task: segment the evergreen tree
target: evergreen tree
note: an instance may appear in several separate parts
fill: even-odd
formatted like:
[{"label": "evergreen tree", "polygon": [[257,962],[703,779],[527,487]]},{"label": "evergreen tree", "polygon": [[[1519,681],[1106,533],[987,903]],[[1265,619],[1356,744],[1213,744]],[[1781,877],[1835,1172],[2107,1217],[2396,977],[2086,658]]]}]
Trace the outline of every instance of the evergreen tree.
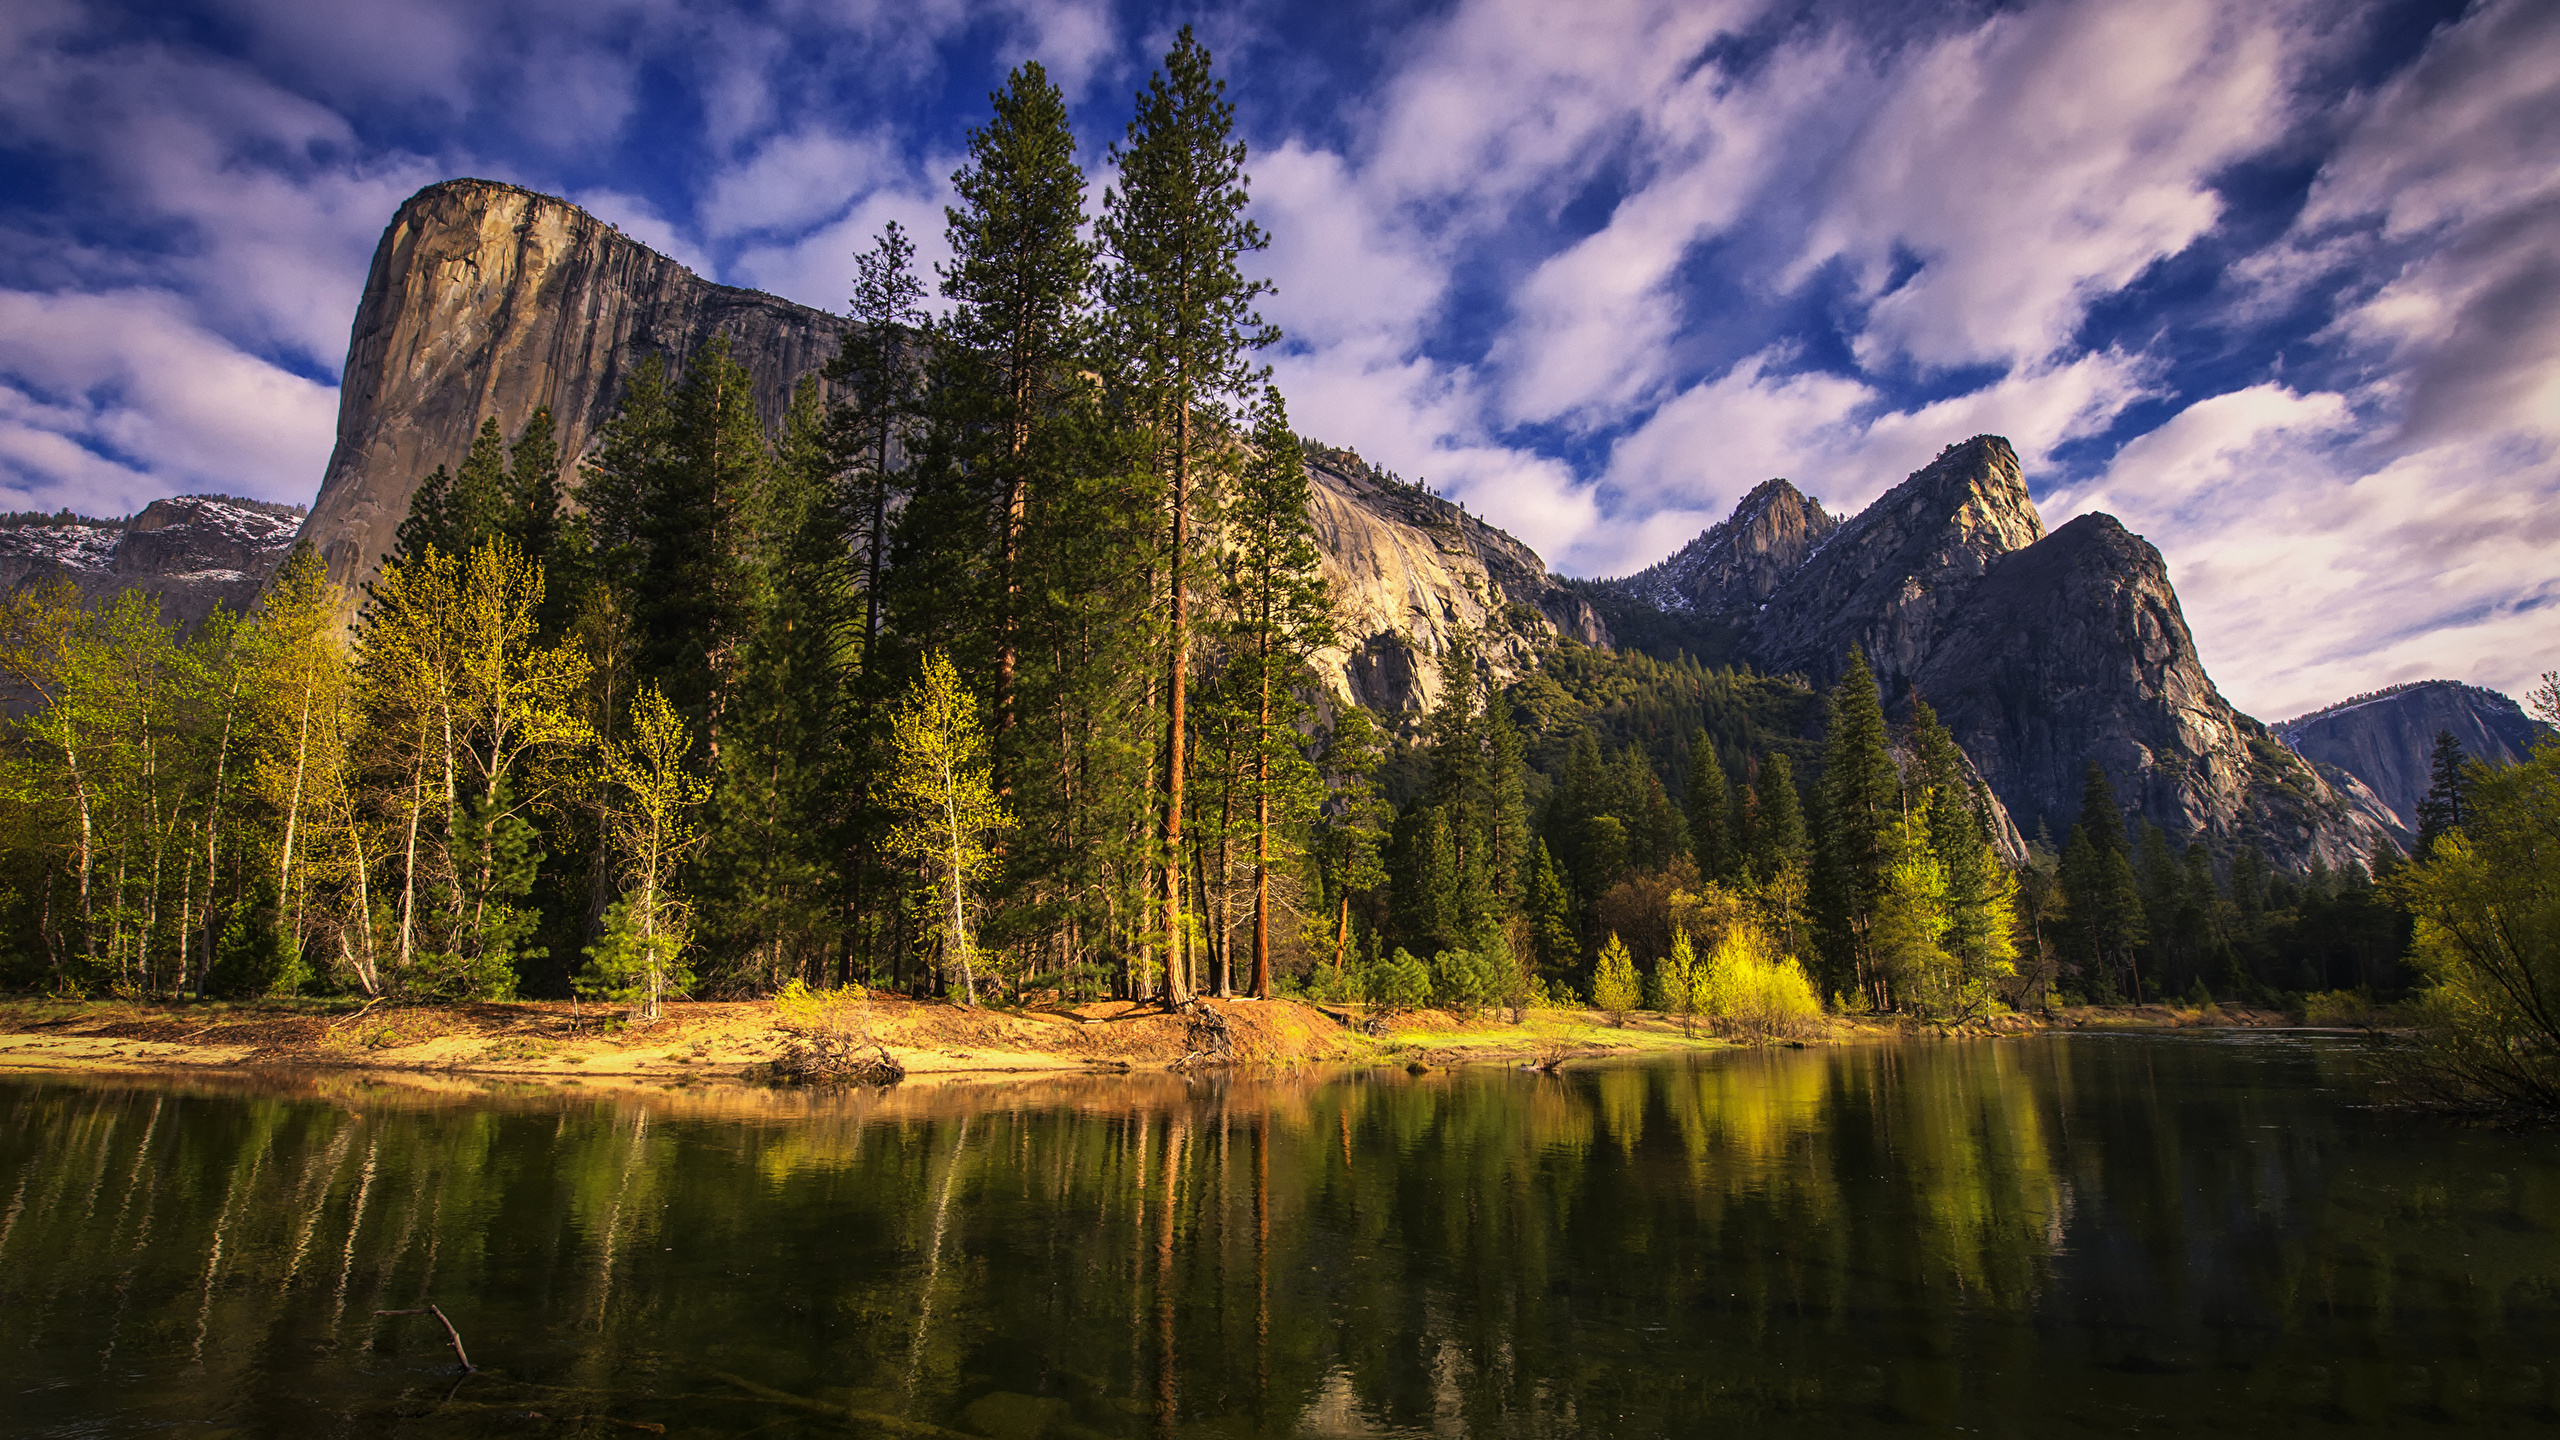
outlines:
[{"label": "evergreen tree", "polygon": [[746,577],[751,617],[723,705],[727,738],[716,771],[696,890],[708,952],[762,989],[796,978],[826,980],[823,968],[837,950],[834,842],[840,824],[829,803],[857,782],[839,761],[837,739],[850,607],[840,515],[833,502],[834,453],[814,377],[797,388],[753,542],[754,565]]},{"label": "evergreen tree", "polygon": [[1879,692],[1863,655],[1852,648],[1845,673],[1831,692],[1822,779],[1823,851],[1817,859],[1814,897],[1827,965],[1826,984],[1834,989],[1861,987],[1879,1010],[1891,1003],[1872,953],[1869,932],[1891,858],[1891,827],[1900,820],[1900,778],[1891,757]]},{"label": "evergreen tree", "polygon": [[1161,794],[1162,910],[1170,993],[1178,1002],[1189,995],[1182,959],[1182,837],[1192,633],[1190,607],[1195,489],[1205,481],[1214,496],[1217,467],[1229,452],[1214,439],[1230,423],[1232,402],[1260,377],[1248,356],[1277,337],[1251,308],[1268,283],[1244,279],[1239,262],[1267,242],[1246,213],[1245,146],[1232,139],[1233,108],[1210,73],[1210,57],[1186,25],[1138,101],[1124,141],[1110,152],[1120,183],[1106,194],[1097,234],[1113,263],[1103,282],[1114,374],[1126,409],[1146,433],[1167,503],[1164,786]]},{"label": "evergreen tree", "polygon": [[1383,755],[1384,741],[1367,710],[1352,705],[1338,712],[1323,755],[1323,769],[1334,789],[1322,835],[1320,858],[1327,891],[1335,900],[1336,924],[1332,942],[1334,972],[1339,981],[1350,941],[1353,895],[1371,892],[1388,879],[1379,854],[1385,835],[1381,814],[1386,809],[1373,780]]},{"label": "evergreen tree", "polygon": [[455,554],[466,553],[494,535],[513,534],[510,500],[513,484],[509,472],[504,438],[496,417],[485,417],[453,479],[450,504],[450,533]]},{"label": "evergreen tree", "polygon": [[672,400],[663,459],[647,471],[637,537],[640,553],[631,609],[639,674],[655,681],[703,739],[705,765],[717,763],[723,741],[727,684],[754,622],[753,542],[767,478],[768,448],[748,372],[732,358],[726,337],[719,337],[688,363]]},{"label": "evergreen tree", "polygon": [[1807,831],[1792,768],[1784,753],[1772,753],[1764,759],[1754,794],[1760,802],[1751,840],[1752,850],[1748,871],[1751,878],[1764,884],[1791,865],[1803,866],[1809,853]]},{"label": "evergreen tree", "polygon": [[389,564],[414,565],[432,548],[449,556],[461,552],[456,540],[452,478],[445,466],[439,465],[422,481],[412,495],[409,511],[396,529],[392,553],[382,558]]},{"label": "evergreen tree", "polygon": [[2418,829],[2415,851],[2421,860],[2431,854],[2439,837],[2463,827],[2470,783],[2465,771],[2466,755],[2458,739],[2449,731],[2439,731],[2430,756],[2430,788],[2420,802],[2417,813]]},{"label": "evergreen tree", "polygon": [[[563,521],[559,476],[561,461],[555,420],[548,406],[537,407],[510,450],[505,522],[498,527],[533,564],[550,568]],[[565,606],[557,611],[547,629],[555,634],[566,614]],[[554,600],[565,600],[567,588],[553,579]]]},{"label": "evergreen tree", "polygon": [[[944,416],[945,432],[958,429],[959,462],[994,505],[994,730],[1000,775],[1011,771],[1002,751],[1015,717],[1022,623],[1024,551],[1036,480],[1057,470],[1062,413],[1081,386],[1094,255],[1083,238],[1084,182],[1062,95],[1036,60],[1018,67],[994,96],[990,123],[969,133],[969,162],[952,178],[959,205],[946,211],[953,260],[941,270],[943,294],[954,303],[943,329],[949,368],[943,383],[954,413]],[[881,268],[894,269],[893,257],[882,255]]]},{"label": "evergreen tree", "polygon": [[[886,225],[871,250],[856,256],[856,280],[848,314],[852,322],[824,373],[843,392],[832,421],[842,492],[835,500],[846,543],[861,561],[860,664],[869,667],[881,627],[881,583],[890,507],[897,494],[898,446],[919,412],[919,366],[912,346],[926,319],[920,307],[924,287],[913,271],[914,244],[894,220]],[[989,227],[972,226],[973,237]]]},{"label": "evergreen tree", "polygon": [[2141,890],[2131,862],[2123,815],[2103,769],[2093,760],[2086,774],[2081,814],[2064,854],[2060,877],[2077,956],[2104,990],[2114,990],[2116,974],[2127,976],[2136,1003],[2142,998],[2136,951],[2146,938]]},{"label": "evergreen tree", "polygon": [[1736,869],[1729,843],[1728,813],[1732,804],[1727,779],[1713,743],[1703,728],[1691,740],[1689,777],[1685,795],[1686,818],[1694,857],[1702,878],[1720,883],[1732,879]]},{"label": "evergreen tree", "polygon": [[1544,841],[1536,844],[1527,890],[1526,911],[1537,965],[1543,979],[1552,984],[1560,984],[1581,965],[1581,955],[1574,922],[1570,892]]},{"label": "evergreen tree", "polygon": [[1270,920],[1275,827],[1299,823],[1311,807],[1313,776],[1300,749],[1296,725],[1305,707],[1296,697],[1296,686],[1314,652],[1334,642],[1330,595],[1320,570],[1320,552],[1308,515],[1309,488],[1303,457],[1278,390],[1266,389],[1253,438],[1253,455],[1243,469],[1228,516],[1235,542],[1228,572],[1236,657],[1231,664],[1234,681],[1251,687],[1253,707],[1251,791],[1255,806],[1253,995],[1266,1000],[1270,994]]}]

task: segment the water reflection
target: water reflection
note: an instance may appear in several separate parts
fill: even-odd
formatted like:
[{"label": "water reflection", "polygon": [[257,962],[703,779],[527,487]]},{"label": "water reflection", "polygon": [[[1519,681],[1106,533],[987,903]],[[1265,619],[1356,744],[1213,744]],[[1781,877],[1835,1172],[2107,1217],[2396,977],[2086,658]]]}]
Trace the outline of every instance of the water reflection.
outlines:
[{"label": "water reflection", "polygon": [[[253,1434],[880,1433],[996,1436],[1663,1434],[1740,1426],[1825,1432],[1916,1424],[2004,1432],[2425,1422],[2490,1429],[2560,1419],[2560,1144],[2354,1107],[2345,1052],[2304,1042],[2073,1038],[2014,1043],[1723,1054],[1575,1072],[1066,1080],[1010,1087],[846,1093],[433,1091],[316,1077],[185,1084],[17,1082],[0,1085],[0,1349],[26,1433],[103,1434],[178,1424]],[[432,1301],[454,1316],[483,1371],[465,1377],[432,1319],[375,1315]]]}]

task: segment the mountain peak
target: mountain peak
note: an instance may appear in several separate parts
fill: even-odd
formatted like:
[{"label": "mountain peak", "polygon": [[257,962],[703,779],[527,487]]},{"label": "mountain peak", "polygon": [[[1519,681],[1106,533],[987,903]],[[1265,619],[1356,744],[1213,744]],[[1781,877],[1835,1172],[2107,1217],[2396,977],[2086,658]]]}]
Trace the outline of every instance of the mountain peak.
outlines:
[{"label": "mountain peak", "polygon": [[1860,645],[1890,697],[1897,695],[1927,650],[1935,616],[1955,603],[2000,557],[2035,544],[2044,534],[2011,444],[1999,436],[1981,435],[1948,448],[1841,526],[1769,597],[1771,621],[1756,632],[1752,647],[1763,668],[1826,681],[1840,670],[1848,644]]},{"label": "mountain peak", "polygon": [[1666,610],[1741,616],[1755,611],[1843,523],[1784,478],[1766,480],[1749,492],[1727,519],[1710,528],[1667,559],[1618,584],[1631,595]]}]

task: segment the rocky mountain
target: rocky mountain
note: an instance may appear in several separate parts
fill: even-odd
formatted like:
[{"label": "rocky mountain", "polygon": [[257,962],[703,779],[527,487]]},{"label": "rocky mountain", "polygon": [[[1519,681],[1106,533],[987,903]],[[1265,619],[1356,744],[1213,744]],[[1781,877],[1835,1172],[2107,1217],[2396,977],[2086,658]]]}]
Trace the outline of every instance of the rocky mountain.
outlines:
[{"label": "rocky mountain", "polygon": [[[2377,806],[2331,782],[2223,699],[2202,667],[2159,553],[2108,516],[2085,516],[2047,536],[2011,445],[1994,435],[1962,442],[1808,546],[1793,567],[1760,562],[1750,589],[1686,588],[1689,605],[1734,627],[1740,656],[1768,673],[1799,673],[1823,685],[1837,677],[1853,644],[1867,656],[1891,710],[1904,713],[1918,696],[1930,701],[2020,831],[2061,837],[2076,817],[2086,763],[2101,762],[2125,803],[2178,839],[2202,835],[2225,845],[2256,844],[2279,864],[2344,863],[2391,842]],[[1770,484],[1753,491],[1734,516],[1657,570],[1734,549],[1729,536],[1750,533],[1783,497]],[[1664,583],[1649,572],[1614,584],[1641,594]]]},{"label": "rocky mountain", "polygon": [[0,592],[12,592],[60,577],[70,580],[92,600],[125,588],[138,588],[156,597],[165,620],[186,628],[203,620],[220,603],[245,612],[289,550],[303,521],[302,508],[218,496],[183,496],[157,500],[135,515],[123,520],[17,524],[0,527]]},{"label": "rocky mountain", "polygon": [[1627,597],[1666,611],[1740,617],[1755,614],[1785,580],[1840,529],[1842,522],[1783,479],[1771,479],[1750,492],[1727,520],[1718,523],[1663,562],[1617,583]]},{"label": "rocky mountain", "polygon": [[2470,756],[2496,765],[2520,761],[2550,731],[2505,694],[2449,680],[2411,682],[2351,698],[2271,726],[2273,734],[2318,766],[2354,777],[2377,796],[2398,831],[2415,836],[2418,806],[2431,785],[2430,762],[2437,735],[2450,731]]},{"label": "rocky mountain", "polygon": [[428,187],[400,206],[378,246],[354,323],[342,386],[337,442],[305,529],[339,584],[359,588],[389,550],[418,482],[437,465],[459,463],[484,417],[495,416],[511,436],[539,406],[549,405],[558,424],[567,468],[573,467],[611,413],[629,376],[653,353],[677,368],[715,337],[727,337],[734,357],[753,375],[758,403],[768,423],[778,425],[794,386],[835,354],[846,320],[766,294],[713,284],[566,201],[496,182],[459,178]]}]

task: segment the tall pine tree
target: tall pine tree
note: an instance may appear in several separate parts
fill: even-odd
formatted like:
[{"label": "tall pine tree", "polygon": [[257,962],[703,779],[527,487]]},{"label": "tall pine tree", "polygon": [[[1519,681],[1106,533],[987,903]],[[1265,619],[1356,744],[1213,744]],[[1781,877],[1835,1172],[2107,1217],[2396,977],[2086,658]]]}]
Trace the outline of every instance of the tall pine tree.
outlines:
[{"label": "tall pine tree", "polygon": [[1183,824],[1185,797],[1195,492],[1233,452],[1218,439],[1231,425],[1233,404],[1259,376],[1250,353],[1277,338],[1252,308],[1268,284],[1244,278],[1240,262],[1267,242],[1247,213],[1246,148],[1233,138],[1233,107],[1210,74],[1210,57],[1186,25],[1138,101],[1124,141],[1110,152],[1119,183],[1107,192],[1097,233],[1112,262],[1103,284],[1113,372],[1128,411],[1146,432],[1166,503],[1165,739],[1159,835],[1164,877],[1160,897],[1169,996],[1187,1000],[1190,985],[1183,956]]}]

